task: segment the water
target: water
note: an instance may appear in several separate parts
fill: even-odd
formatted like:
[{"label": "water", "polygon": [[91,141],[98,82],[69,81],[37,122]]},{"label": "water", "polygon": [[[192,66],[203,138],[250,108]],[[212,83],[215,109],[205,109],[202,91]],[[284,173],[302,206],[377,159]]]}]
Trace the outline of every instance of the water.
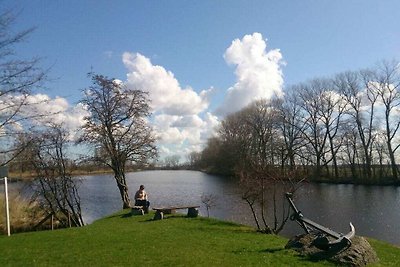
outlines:
[{"label": "water", "polygon": [[[295,203],[305,216],[336,231],[345,233],[349,231],[349,222],[353,223],[358,235],[367,236],[386,241],[396,245],[400,245],[400,235],[398,229],[400,222],[400,187],[386,186],[341,185],[329,184],[310,184],[302,186],[297,193]],[[209,216],[254,226],[254,221],[248,205],[241,199],[240,189],[237,183],[228,179],[195,171],[144,171],[127,174],[127,182],[132,200],[134,194],[141,184],[145,185],[152,207],[161,206],[186,205],[201,205],[200,212],[203,216],[207,215],[205,207],[201,202],[201,194],[211,194],[216,197],[216,206],[211,208]],[[97,219],[113,213],[121,209],[122,204],[117,187],[111,174],[82,176],[80,190],[82,210],[85,223],[90,223]],[[288,221],[282,234],[286,236],[291,236],[304,232],[295,222]]]},{"label": "water", "polygon": [[[221,218],[233,221],[238,221],[249,224],[252,221],[237,215],[234,209],[244,210],[244,214],[251,214],[247,212],[247,206],[242,201],[236,184],[226,179],[216,176],[210,175],[195,171],[142,171],[144,172],[128,173],[126,178],[132,201],[134,194],[141,184],[145,185],[151,203],[151,207],[162,206],[201,205],[201,194],[211,194],[217,197],[217,206],[213,207],[210,212],[210,216]],[[90,223],[94,220],[119,210],[123,207],[116,184],[111,175],[82,176],[82,183],[80,187],[82,207],[85,222]],[[201,214],[206,215],[206,209],[202,206],[200,209]]]}]

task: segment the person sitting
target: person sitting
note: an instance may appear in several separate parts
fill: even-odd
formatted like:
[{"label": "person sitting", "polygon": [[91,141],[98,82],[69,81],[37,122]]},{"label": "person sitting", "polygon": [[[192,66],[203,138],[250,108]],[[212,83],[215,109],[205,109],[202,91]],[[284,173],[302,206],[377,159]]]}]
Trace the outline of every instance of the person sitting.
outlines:
[{"label": "person sitting", "polygon": [[135,206],[143,206],[144,212],[147,213],[148,213],[148,208],[149,210],[150,203],[148,200],[148,196],[145,190],[143,189],[145,189],[144,185],[140,185],[140,186],[139,190],[135,193]]}]

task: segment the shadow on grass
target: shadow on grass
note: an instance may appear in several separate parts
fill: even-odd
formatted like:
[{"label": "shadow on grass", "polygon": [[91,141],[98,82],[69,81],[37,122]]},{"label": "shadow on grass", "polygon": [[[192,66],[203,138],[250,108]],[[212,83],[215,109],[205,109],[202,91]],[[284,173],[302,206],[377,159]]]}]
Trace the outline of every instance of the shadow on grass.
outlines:
[{"label": "shadow on grass", "polygon": [[178,215],[168,215],[166,216],[164,215],[163,219],[159,220],[156,220],[152,218],[148,221],[160,221],[167,220],[182,219],[191,219],[191,218],[184,215],[176,214]]},{"label": "shadow on grass", "polygon": [[124,218],[128,218],[133,217],[133,214],[131,213],[125,213],[127,214],[123,214],[119,217]]},{"label": "shadow on grass", "polygon": [[258,251],[261,253],[273,253],[280,252],[286,249],[282,247],[278,247],[280,248],[271,248],[265,249]]},{"label": "shadow on grass", "polygon": [[282,247],[274,247],[276,248],[271,248],[259,250],[257,249],[245,248],[237,250],[231,251],[235,254],[243,254],[241,253],[254,254],[267,253],[272,254],[281,252],[286,249]]},{"label": "shadow on grass", "polygon": [[108,219],[121,217],[125,214],[120,215],[122,214],[113,214],[115,215],[110,215],[103,218]]},{"label": "shadow on grass", "polygon": [[[158,220],[154,220],[153,218],[155,213],[151,213],[143,215],[137,214],[132,214],[132,212],[126,212],[128,213],[112,215],[107,217],[108,218],[113,218],[117,217],[122,218],[132,218],[134,217],[140,219],[145,219],[136,222],[149,222],[160,221]],[[182,214],[178,214],[174,215],[170,215],[164,216],[163,220],[178,219],[182,219],[182,218],[186,219],[190,219],[190,217],[188,217]]]}]

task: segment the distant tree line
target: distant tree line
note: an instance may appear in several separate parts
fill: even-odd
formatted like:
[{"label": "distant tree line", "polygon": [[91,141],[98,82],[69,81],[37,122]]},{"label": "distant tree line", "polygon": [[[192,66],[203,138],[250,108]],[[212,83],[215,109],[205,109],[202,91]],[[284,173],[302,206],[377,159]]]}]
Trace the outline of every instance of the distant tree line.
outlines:
[{"label": "distant tree line", "polygon": [[311,180],[320,181],[384,184],[399,184],[400,180],[398,167],[400,139],[398,132],[400,124],[400,64],[396,61],[382,61],[373,68],[340,73],[330,78],[320,78],[287,87],[283,98],[275,98],[271,100],[258,100],[241,110],[229,115],[222,121],[216,136],[209,138],[205,149],[200,153],[195,152],[189,155],[191,166],[211,172],[229,175],[236,175],[251,165],[254,170],[261,166],[269,166],[286,173],[298,170]]}]

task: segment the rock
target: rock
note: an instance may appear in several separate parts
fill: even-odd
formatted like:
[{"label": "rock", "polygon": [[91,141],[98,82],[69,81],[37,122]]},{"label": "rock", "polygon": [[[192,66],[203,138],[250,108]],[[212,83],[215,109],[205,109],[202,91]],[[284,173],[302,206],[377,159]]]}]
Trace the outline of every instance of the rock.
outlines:
[{"label": "rock", "polygon": [[309,257],[313,260],[328,260],[340,265],[355,266],[364,266],[378,262],[378,258],[374,250],[369,243],[364,237],[356,236],[351,239],[352,243],[349,247],[332,248],[326,251],[319,249],[313,245],[313,241],[317,236],[314,234],[306,234],[302,235],[296,236],[289,240],[285,248],[297,250],[301,255]]}]

